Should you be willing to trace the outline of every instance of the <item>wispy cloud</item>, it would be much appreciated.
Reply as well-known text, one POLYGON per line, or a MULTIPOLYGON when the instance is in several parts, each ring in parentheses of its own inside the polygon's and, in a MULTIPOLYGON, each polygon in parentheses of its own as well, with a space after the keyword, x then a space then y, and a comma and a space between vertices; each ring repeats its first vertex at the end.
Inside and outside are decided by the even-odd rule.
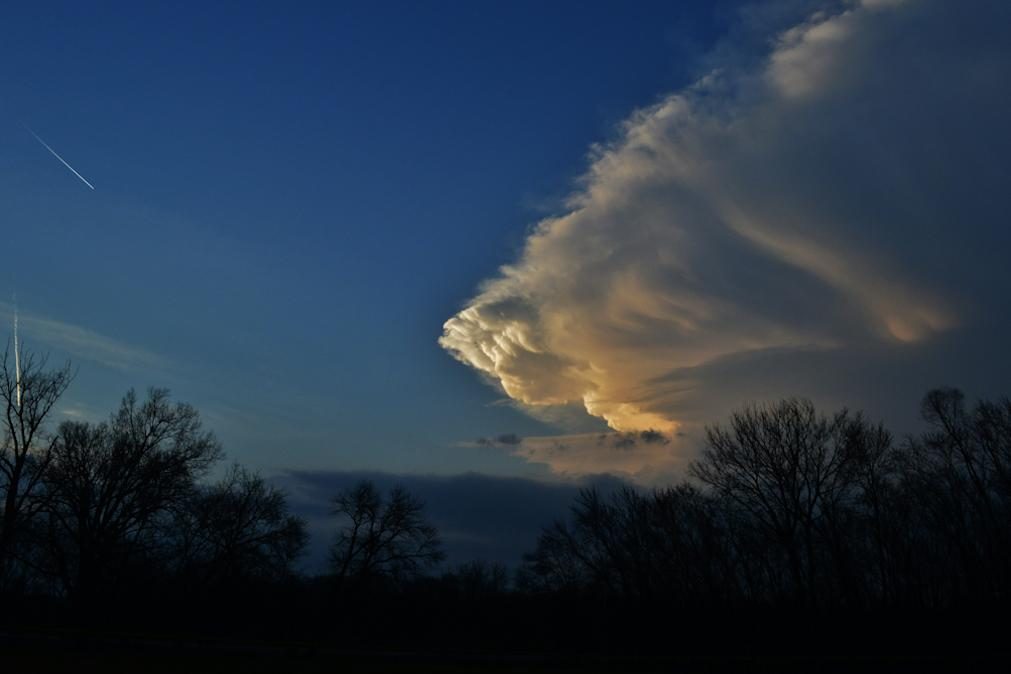
MULTIPOLYGON (((118 370, 168 369, 169 361, 163 357, 146 349, 134 346, 83 327, 55 319, 27 313, 22 310, 19 314, 20 327, 24 335, 24 341, 29 344, 34 341, 65 352, 73 357, 89 360, 118 370)), ((0 303, 0 319, 9 324, 13 319, 14 307, 7 303, 0 303)))

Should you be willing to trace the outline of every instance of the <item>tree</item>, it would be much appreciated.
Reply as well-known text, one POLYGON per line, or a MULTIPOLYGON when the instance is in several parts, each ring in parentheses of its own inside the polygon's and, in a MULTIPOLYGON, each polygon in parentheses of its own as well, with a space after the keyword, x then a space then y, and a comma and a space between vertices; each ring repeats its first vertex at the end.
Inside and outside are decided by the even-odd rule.
POLYGON ((936 389, 926 394, 921 405, 921 413, 928 427, 920 437, 911 439, 907 449, 906 498, 917 506, 917 529, 933 532, 931 565, 944 580, 945 591, 955 596, 966 594, 974 598, 1006 597, 1011 591, 1011 572, 1006 561, 1011 555, 1011 400, 981 401, 969 408, 962 392, 956 389, 936 389))
POLYGON ((148 563, 165 541, 164 529, 172 514, 180 510, 197 489, 196 483, 223 454, 213 434, 203 430, 198 412, 187 404, 170 402, 167 389, 151 389, 145 402, 139 402, 132 389, 123 399, 118 411, 104 424, 69 422, 62 424, 52 446, 49 470, 45 473, 51 547, 54 564, 66 590, 85 600, 121 581, 130 565, 148 563))
POLYGON ((891 437, 879 426, 871 426, 861 416, 842 411, 829 418, 817 413, 810 400, 788 399, 772 405, 749 407, 732 415, 729 427, 717 425, 707 428, 707 448, 689 472, 709 488, 731 508, 729 516, 745 539, 753 539, 749 545, 764 550, 765 574, 776 594, 809 602, 827 598, 828 592, 846 598, 858 584, 851 537, 866 498, 865 487, 890 447, 891 437))
POLYGON ((0 403, 4 408, 2 445, 0 449, 0 494, 3 510, 0 519, 0 578, 10 560, 19 534, 41 510, 44 504, 40 490, 42 479, 53 457, 53 437, 46 432, 46 425, 57 402, 63 395, 73 379, 73 373, 69 363, 54 369, 48 369, 47 357, 30 352, 16 352, 13 358, 9 349, 4 355, 0 375, 0 403))
POLYGON ((570 522, 558 522, 541 532, 535 551, 527 556, 519 577, 521 586, 534 591, 585 592, 645 600, 692 600, 722 597, 734 591, 733 556, 726 546, 719 515, 712 500, 692 485, 683 484, 645 494, 627 487, 606 498, 594 489, 582 490, 574 503, 570 522))
POLYGON ((491 596, 501 595, 509 591, 509 573, 507 567, 499 563, 492 563, 476 560, 460 565, 444 574, 442 579, 443 583, 454 590, 463 598, 470 600, 481 600, 491 596))
POLYGON ((289 513, 284 492, 266 483, 262 477, 234 464, 222 481, 195 491, 173 523, 173 530, 178 542, 173 555, 178 561, 179 571, 203 586, 218 585, 240 581, 273 581, 291 577, 293 564, 303 552, 308 538, 304 521, 289 513))
POLYGON ((352 579, 362 581, 381 577, 394 580, 411 579, 444 558, 437 529, 423 518, 424 504, 402 487, 394 487, 385 499, 371 481, 365 480, 339 493, 334 499, 334 513, 343 523, 331 552, 331 565, 336 576, 342 581, 352 579))

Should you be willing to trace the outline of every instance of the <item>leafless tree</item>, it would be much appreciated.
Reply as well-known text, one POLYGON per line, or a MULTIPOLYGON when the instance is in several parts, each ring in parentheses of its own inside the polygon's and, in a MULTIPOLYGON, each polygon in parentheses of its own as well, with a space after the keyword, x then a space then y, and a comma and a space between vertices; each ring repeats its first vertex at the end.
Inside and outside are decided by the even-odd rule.
POLYGON ((526 557, 518 579, 525 589, 539 591, 587 592, 653 601, 663 599, 696 600, 703 596, 713 599, 725 596, 735 588, 732 551, 726 546, 719 513, 712 500, 694 486, 682 484, 675 487, 645 493, 629 488, 622 489, 607 497, 592 489, 582 491, 573 506, 570 522, 558 522, 543 531, 534 552, 526 557))
POLYGON ((465 598, 472 600, 479 600, 486 597, 503 594, 509 590, 509 571, 503 564, 480 561, 472 561, 460 565, 443 575, 443 582, 453 588, 465 598))
POLYGON ((16 354, 6 350, 0 370, 0 403, 4 407, 2 445, 0 449, 0 494, 3 510, 0 519, 0 577, 11 557, 20 531, 26 527, 43 506, 40 489, 44 474, 52 459, 53 439, 46 427, 56 405, 74 378, 70 363, 50 370, 47 357, 26 350, 16 354))
POLYGON ((343 581, 351 579, 364 580, 382 577, 397 580, 413 578, 426 568, 438 563, 444 557, 436 528, 423 518, 424 504, 402 487, 394 487, 385 499, 374 484, 365 480, 335 496, 333 514, 340 519, 342 524, 331 552, 331 565, 336 576, 343 581))
MULTIPOLYGON (((750 534, 757 533, 782 554, 789 582, 783 593, 809 603, 826 597, 818 576, 833 566, 831 577, 842 581, 853 571, 845 531, 852 526, 853 507, 862 499, 860 470, 876 457, 867 442, 891 443, 882 428, 876 435, 862 418, 843 410, 830 418, 819 414, 808 400, 788 399, 772 405, 749 407, 733 415, 728 428, 717 424, 707 429, 707 448, 691 469, 691 474, 737 510, 750 534)), ((765 570, 770 577, 778 575, 777 567, 765 570)), ((768 563, 776 567, 780 561, 767 557, 768 563)))
POLYGON ((78 422, 65 422, 52 445, 50 465, 44 479, 50 502, 49 515, 55 562, 67 590, 87 597, 113 581, 117 572, 162 544, 160 527, 195 492, 197 480, 222 456, 221 448, 212 434, 203 430, 197 410, 186 404, 170 402, 168 391, 153 388, 142 403, 131 390, 108 422, 95 425, 78 422))
POLYGON ((1011 554, 1011 400, 981 401, 970 408, 961 391, 954 389, 936 389, 925 396, 920 409, 929 429, 920 436, 910 440, 907 452, 907 499, 917 507, 917 528, 936 533, 933 549, 940 553, 929 566, 943 570, 944 583, 931 583, 951 595, 967 595, 978 599, 1007 595, 1011 587, 1011 570, 1006 562, 1011 554))
POLYGON ((228 583, 240 580, 281 580, 293 574, 292 565, 303 552, 308 538, 304 522, 289 513, 284 492, 266 483, 262 477, 235 464, 222 480, 193 494, 171 526, 178 545, 171 551, 178 564, 178 571, 204 585, 228 583))

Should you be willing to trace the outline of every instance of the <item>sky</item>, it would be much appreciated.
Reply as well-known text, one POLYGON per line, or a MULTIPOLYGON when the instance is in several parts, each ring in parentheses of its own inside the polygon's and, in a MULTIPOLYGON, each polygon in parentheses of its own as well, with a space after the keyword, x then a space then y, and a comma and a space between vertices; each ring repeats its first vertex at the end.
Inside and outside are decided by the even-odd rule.
POLYGON ((0 282, 0 318, 9 323, 16 294, 25 345, 75 363, 78 375, 58 412, 61 418, 103 419, 127 389, 160 386, 197 407, 233 459, 277 477, 304 496, 353 474, 405 476, 430 490, 455 480, 489 479, 561 489, 606 475, 648 486, 676 480, 702 444, 702 429, 745 404, 800 394, 828 409, 849 405, 902 431, 915 430, 918 400, 929 387, 954 384, 976 397, 1008 394, 1008 234, 1011 79, 1010 7, 998 0, 776 0, 699 2, 238 3, 20 3, 7 6, 0 32, 0 226, 5 263, 0 282), (90 189, 38 143, 33 131, 95 187, 90 189))

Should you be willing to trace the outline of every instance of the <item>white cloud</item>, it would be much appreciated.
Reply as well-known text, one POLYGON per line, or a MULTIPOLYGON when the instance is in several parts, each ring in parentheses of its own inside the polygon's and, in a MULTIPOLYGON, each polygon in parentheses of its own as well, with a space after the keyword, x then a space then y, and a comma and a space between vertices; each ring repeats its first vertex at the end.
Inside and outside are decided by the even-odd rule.
MULTIPOLYGON (((1011 112, 1011 47, 995 25, 1006 25, 1006 4, 974 3, 971 11, 942 0, 898 2, 877 0, 817 13, 771 40, 772 48, 749 69, 710 73, 693 86, 629 117, 616 143, 595 148, 591 164, 566 213, 539 223, 516 263, 503 268, 463 310, 446 322, 440 344, 458 358, 498 383, 508 396, 529 407, 579 404, 618 431, 694 429, 748 400, 786 394, 812 395, 824 400, 873 399, 873 381, 853 381, 843 373, 902 367, 935 372, 936 346, 952 335, 979 335, 980 313, 1001 308, 1008 272, 996 282, 979 267, 1002 262, 996 252, 1007 239, 1008 186, 1006 120, 1011 112), (841 373, 834 383, 807 366, 791 371, 794 360, 841 373), (773 361, 784 371, 768 371, 773 361)), ((552 453, 559 471, 572 472, 582 460, 590 473, 606 463, 595 448, 552 453)), ((617 472, 633 474, 658 461, 654 446, 649 456, 615 458, 617 472)), ((918 387, 919 379, 904 371, 892 373, 918 387)), ((526 458, 547 457, 545 444, 526 458)), ((665 447, 671 456, 691 450, 665 447)))

